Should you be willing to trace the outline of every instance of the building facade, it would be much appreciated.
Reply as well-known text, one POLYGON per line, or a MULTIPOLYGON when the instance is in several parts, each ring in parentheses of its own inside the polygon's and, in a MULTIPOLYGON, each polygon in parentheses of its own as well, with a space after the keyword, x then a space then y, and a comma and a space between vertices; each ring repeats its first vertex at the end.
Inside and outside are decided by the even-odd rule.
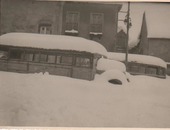
POLYGON ((117 34, 117 40, 115 50, 117 52, 125 53, 126 51, 127 35, 123 29, 121 29, 117 34))
MULTIPOLYGON (((149 55, 161 58, 162 59, 166 62, 167 62, 167 70, 166 72, 169 76, 170 74, 170 63, 169 65, 170 59, 170 36, 167 36, 170 32, 167 31, 170 31, 168 28, 170 26, 166 24, 164 25, 162 25, 162 23, 157 24, 158 31, 155 31, 154 27, 151 26, 153 24, 148 25, 147 21, 148 22, 151 22, 151 20, 146 20, 146 17, 145 13, 144 12, 143 18, 141 30, 139 38, 140 40, 138 44, 133 48, 129 51, 132 53, 140 54, 149 55), (161 28, 164 26, 165 26, 165 29, 161 28), (163 33, 162 34, 162 29, 165 32, 163 33), (156 33, 156 36, 152 35, 155 33, 156 33), (149 26, 149 28, 148 30, 148 26, 149 26)), ((147 19, 149 19, 149 17, 148 16, 147 19)))
POLYGON ((28 32, 33 33, 50 34, 73 35, 71 36, 85 37, 83 38, 94 40, 100 43, 109 51, 114 51, 116 42, 117 34, 118 13, 121 8, 120 4, 107 3, 81 2, 71 2, 57 1, 35 0, 1 0, 1 35, 6 33, 13 32, 28 32))
MULTIPOLYGON (((170 37, 168 38, 169 37, 165 37, 162 35, 167 35, 165 34, 161 34, 162 36, 158 36, 160 35, 156 36, 158 37, 150 35, 154 33, 155 32, 150 32, 152 31, 148 29, 148 26, 145 13, 144 13, 140 36, 139 38, 140 40, 138 44, 135 48, 131 49, 133 50, 133 53, 143 54, 145 55, 149 55, 161 58, 162 59, 167 62, 170 62, 170 37)), ((158 25, 159 29, 161 26, 162 25, 158 25)), ((160 32, 156 32, 157 34, 160 32)), ((154 28, 151 29, 154 30, 154 28)))
POLYGON ((118 19, 118 13, 121 7, 121 5, 111 4, 100 3, 96 3, 90 2, 92 3, 84 2, 67 2, 64 4, 63 13, 63 19, 62 34, 69 35, 74 35, 82 37, 89 39, 94 40, 100 43, 109 51, 114 51, 116 42, 117 27, 118 19))
POLYGON ((47 2, 31 0, 2 0, 1 3, 1 34, 3 34, 11 32, 21 32, 40 33, 47 33, 58 34, 62 33, 59 31, 61 30, 59 25, 61 24, 60 22, 62 17, 61 10, 62 6, 62 2, 47 2), (43 27, 45 26, 48 25, 48 29, 43 27), (50 29, 49 31, 47 30, 50 29))

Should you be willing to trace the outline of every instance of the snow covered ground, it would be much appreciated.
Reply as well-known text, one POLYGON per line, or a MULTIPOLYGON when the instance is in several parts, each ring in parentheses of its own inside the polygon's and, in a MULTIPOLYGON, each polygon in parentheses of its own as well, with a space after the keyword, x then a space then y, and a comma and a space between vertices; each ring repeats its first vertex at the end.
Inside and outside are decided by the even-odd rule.
POLYGON ((152 127, 156 128, 161 127, 170 127, 170 76, 165 79, 143 76, 130 76, 131 82, 123 85, 115 85, 104 82, 99 82, 97 78, 93 81, 80 80, 59 76, 54 76, 46 74, 22 74, 0 71, 0 126, 47 126, 68 127, 66 126, 77 127, 89 126, 106 127, 152 127))

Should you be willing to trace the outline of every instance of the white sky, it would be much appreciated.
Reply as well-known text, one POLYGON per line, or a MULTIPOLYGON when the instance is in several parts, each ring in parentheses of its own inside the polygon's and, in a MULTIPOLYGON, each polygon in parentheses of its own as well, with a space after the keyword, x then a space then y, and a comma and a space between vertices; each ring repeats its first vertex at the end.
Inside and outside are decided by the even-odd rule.
MULTIPOLYGON (((129 31, 129 42, 130 46, 133 46, 137 44, 138 40, 137 41, 141 28, 143 15, 144 11, 146 14, 148 29, 149 37, 159 37, 170 38, 170 3, 139 3, 131 2, 130 5, 130 15, 132 23, 132 26, 129 31)), ((127 11, 127 3, 123 3, 123 7, 122 7, 121 11, 127 11)), ((120 13, 119 14, 119 19, 124 19, 126 14, 120 13)), ((124 28, 126 28, 126 27, 122 21, 119 21, 118 25, 124 28)))

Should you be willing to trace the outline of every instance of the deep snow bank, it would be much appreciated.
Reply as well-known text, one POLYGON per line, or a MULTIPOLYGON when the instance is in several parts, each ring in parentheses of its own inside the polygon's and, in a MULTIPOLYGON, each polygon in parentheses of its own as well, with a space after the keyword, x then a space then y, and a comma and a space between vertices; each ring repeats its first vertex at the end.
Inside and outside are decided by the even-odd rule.
POLYGON ((169 101, 170 95, 170 78, 164 79, 142 76, 132 76, 131 81, 128 85, 118 86, 107 83, 98 83, 98 81, 88 81, 75 79, 59 76, 54 76, 46 74, 21 74, 6 72, 0 72, 0 125, 3 126, 7 125, 10 126, 81 126, 95 126, 102 127, 106 126, 117 127, 170 127, 169 121, 170 119, 170 105, 169 101))

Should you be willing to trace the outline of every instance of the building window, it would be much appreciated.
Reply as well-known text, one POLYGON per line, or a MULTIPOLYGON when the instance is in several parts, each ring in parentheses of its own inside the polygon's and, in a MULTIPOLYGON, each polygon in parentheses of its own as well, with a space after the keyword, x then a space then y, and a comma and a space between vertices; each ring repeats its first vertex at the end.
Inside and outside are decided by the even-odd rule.
POLYGON ((40 24, 39 27, 39 33, 42 34, 52 34, 52 28, 51 24, 40 24))
POLYGON ((85 67, 90 67, 90 58, 78 57, 76 57, 76 66, 85 67))
POLYGON ((90 34, 94 34, 95 35, 100 34, 98 35, 102 34, 103 22, 104 21, 103 17, 104 17, 102 13, 91 13, 90 16, 90 34))
POLYGON ((71 11, 67 12, 66 17, 65 34, 68 35, 74 35, 78 34, 79 19, 79 13, 77 12, 69 12, 71 11))

